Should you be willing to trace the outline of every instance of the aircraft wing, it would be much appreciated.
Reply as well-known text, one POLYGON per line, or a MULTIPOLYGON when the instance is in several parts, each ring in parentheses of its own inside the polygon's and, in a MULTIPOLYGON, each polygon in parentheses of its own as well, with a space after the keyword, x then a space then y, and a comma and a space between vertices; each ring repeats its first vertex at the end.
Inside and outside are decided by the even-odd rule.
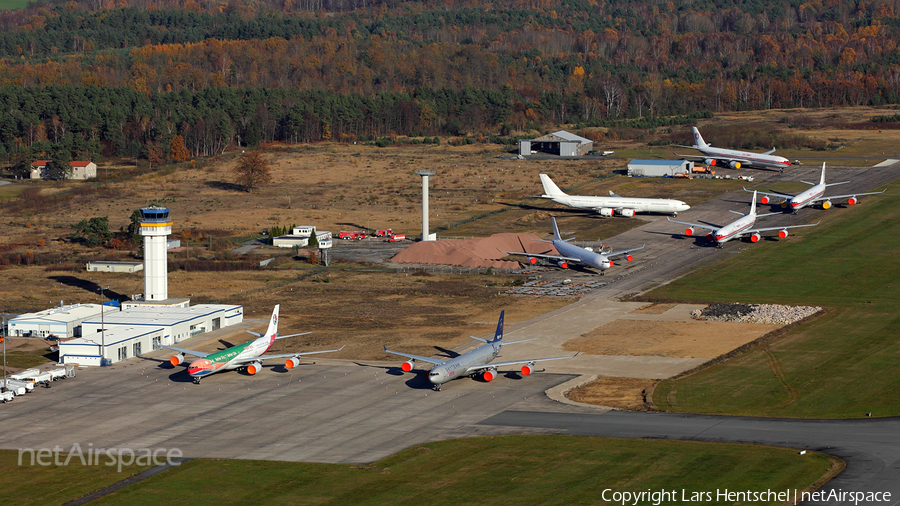
POLYGON ((844 195, 823 196, 812 200, 812 202, 816 202, 835 199, 833 200, 855 197, 869 195, 881 194, 887 191, 884 190, 880 192, 871 192, 850 194, 844 195))
POLYGON ((190 355, 195 356, 199 358, 203 358, 209 355, 209 353, 195 351, 174 347, 173 346, 159 345, 163 348, 170 349, 181 353, 190 355))
POLYGON ((437 359, 415 355, 392 351, 384 347, 385 352, 405 357, 410 359, 417 360, 429 363, 436 365, 441 365, 445 363, 445 362, 437 359))
POLYGON ((761 195, 776 197, 786 199, 792 199, 795 195, 786 194, 771 192, 764 192, 756 190, 750 190, 743 188, 745 192, 753 193, 755 192, 761 195))
POLYGON ((253 357, 234 360, 232 363, 237 364, 248 363, 262 360, 284 358, 291 358, 314 354, 336 352, 340 351, 345 347, 343 346, 339 349, 305 352, 300 352, 272 355, 262 355, 257 357, 253 357))
POLYGON ((809 227, 818 225, 818 222, 814 224, 806 224, 786 226, 776 227, 757 228, 741 232, 741 235, 754 234, 752 233, 771 231, 789 229, 794 228, 805 227, 809 227))
POLYGON ((512 361, 498 362, 493 362, 469 367, 465 373, 467 374, 477 372, 482 370, 521 364, 532 364, 538 362, 573 358, 579 354, 577 352, 575 355, 569 356, 534 359, 529 359, 512 361))
POLYGON ((708 230, 715 230, 722 227, 714 227, 714 226, 698 224, 687 222, 678 221, 667 218, 668 221, 676 223, 693 227, 700 228, 708 230))
POLYGON ((628 253, 632 251, 643 249, 645 245, 643 245, 640 247, 627 249, 625 250, 617 251, 606 254, 603 255, 607 257, 612 257, 628 253))
POLYGON ((497 250, 505 253, 515 255, 519 255, 531 257, 551 259, 554 260, 563 260, 569 262, 578 263, 583 260, 576 258, 557 255, 545 254, 541 254, 518 252, 513 252, 501 250, 497 250))

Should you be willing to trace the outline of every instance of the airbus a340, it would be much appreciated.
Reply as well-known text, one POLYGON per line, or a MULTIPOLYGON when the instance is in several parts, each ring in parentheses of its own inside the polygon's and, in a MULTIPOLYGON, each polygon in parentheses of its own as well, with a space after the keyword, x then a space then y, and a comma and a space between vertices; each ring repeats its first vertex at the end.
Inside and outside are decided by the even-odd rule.
POLYGON ((819 223, 775 227, 753 228, 757 218, 782 213, 771 213, 756 215, 756 192, 754 191, 750 212, 746 214, 735 211, 730 212, 741 215, 739 219, 725 226, 720 226, 677 221, 669 219, 669 221, 690 226, 683 233, 688 236, 694 236, 694 228, 706 229, 712 231, 707 237, 711 240, 715 240, 719 247, 729 240, 742 237, 749 234, 751 243, 759 242, 762 232, 778 230, 778 238, 787 238, 788 230, 794 228, 814 226, 819 223))
POLYGON ((555 217, 551 217, 554 235, 553 239, 549 241, 539 240, 541 242, 552 243, 560 255, 519 252, 515 252, 500 250, 501 252, 513 255, 519 255, 528 257, 528 262, 533 265, 541 258, 555 261, 560 268, 568 268, 570 263, 594 268, 600 270, 602 274, 614 265, 612 258, 625 254, 626 261, 630 261, 634 258, 628 253, 642 249, 644 246, 608 253, 597 253, 589 249, 569 244, 574 238, 563 240, 560 235, 555 217))
POLYGON ((530 339, 507 342, 503 341, 504 319, 504 311, 501 312, 494 338, 489 341, 485 339, 471 336, 474 339, 484 342, 485 344, 473 350, 446 361, 432 358, 392 351, 384 347, 385 352, 401 356, 410 359, 402 364, 401 369, 405 372, 411 372, 415 367, 415 360, 435 365, 429 371, 428 377, 435 391, 441 390, 441 385, 453 379, 463 377, 472 377, 480 373, 485 381, 489 382, 498 376, 498 368, 515 365, 524 364, 519 371, 524 377, 533 373, 537 362, 572 358, 577 355, 558 357, 509 361, 491 363, 499 354, 502 346, 534 340, 530 339))
POLYGON ((619 215, 632 218, 637 212, 648 212, 677 215, 677 213, 688 210, 690 206, 680 200, 633 197, 622 197, 610 191, 610 196, 585 196, 569 195, 565 193, 545 174, 539 174, 545 193, 540 197, 552 200, 557 203, 567 206, 580 209, 589 209, 603 216, 609 216, 619 215))
POLYGON ((265 334, 246 331, 259 337, 257 339, 213 353, 207 353, 189 350, 171 346, 162 347, 179 352, 170 358, 170 363, 177 366, 184 362, 186 353, 199 358, 188 365, 188 372, 195 384, 199 384, 201 379, 217 372, 245 368, 248 374, 253 375, 262 370, 262 360, 285 358, 285 368, 290 369, 299 365, 299 357, 311 354, 336 352, 342 349, 306 352, 301 352, 273 355, 263 355, 277 339, 309 334, 309 332, 284 336, 277 336, 279 305, 276 305, 265 334))
POLYGON ((676 153, 674 155, 687 159, 695 159, 702 160, 706 165, 714 166, 719 162, 728 167, 738 169, 742 167, 761 167, 782 169, 791 165, 787 158, 773 155, 775 148, 764 153, 756 153, 712 147, 704 141, 697 127, 692 127, 695 144, 691 146, 677 146, 699 150, 703 156, 693 155, 683 155, 676 153))
MULTIPOLYGON (((854 205, 860 202, 859 196, 880 194, 887 190, 879 192, 874 192, 856 193, 841 195, 823 196, 827 187, 849 183, 849 181, 827 184, 825 182, 825 163, 823 162, 822 170, 819 183, 814 183, 803 181, 802 182, 812 187, 796 195, 785 194, 772 192, 758 192, 765 196, 760 199, 761 204, 768 204, 771 197, 781 198, 785 200, 780 204, 782 208, 786 208, 790 207, 795 213, 804 207, 820 203, 823 209, 828 209, 832 207, 832 200, 847 199, 848 205, 854 205)), ((744 191, 751 192, 744 187, 744 191)))

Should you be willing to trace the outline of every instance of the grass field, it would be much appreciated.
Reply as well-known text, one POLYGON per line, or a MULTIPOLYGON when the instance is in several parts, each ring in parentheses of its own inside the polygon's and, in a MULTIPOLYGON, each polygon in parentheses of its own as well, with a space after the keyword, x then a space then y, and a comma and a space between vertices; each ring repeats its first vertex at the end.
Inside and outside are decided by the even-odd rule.
POLYGON ((831 308, 825 316, 792 331, 775 342, 680 379, 660 382, 652 398, 660 409, 671 411, 789 417, 840 418, 900 415, 900 317, 896 314, 900 296, 900 265, 895 258, 900 247, 900 183, 894 181, 883 197, 869 198, 860 206, 831 209, 816 230, 804 234, 802 241, 780 241, 749 249, 740 255, 687 276, 652 292, 650 298, 676 298, 681 300, 816 305, 831 308))
POLYGON ((628 440, 562 436, 505 436, 464 439, 420 445, 368 466, 248 461, 194 460, 99 500, 94 504, 139 505, 155 503, 196 505, 211 504, 266 504, 272 506, 294 504, 342 505, 347 504, 386 504, 409 505, 453 503, 470 504, 600 504, 602 490, 631 491, 685 489, 689 491, 804 489, 818 480, 836 464, 832 457, 821 454, 808 454, 800 458, 794 450, 782 448, 673 441, 628 440))

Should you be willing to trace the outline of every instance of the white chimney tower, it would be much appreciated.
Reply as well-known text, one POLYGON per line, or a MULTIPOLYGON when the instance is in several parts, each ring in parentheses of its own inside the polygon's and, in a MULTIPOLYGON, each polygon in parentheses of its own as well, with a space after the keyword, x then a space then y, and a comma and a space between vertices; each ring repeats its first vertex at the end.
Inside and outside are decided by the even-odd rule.
POLYGON ((434 175, 436 171, 426 170, 416 170, 414 173, 422 177, 422 241, 427 241, 431 240, 429 233, 429 195, 428 190, 429 180, 429 176, 434 175))

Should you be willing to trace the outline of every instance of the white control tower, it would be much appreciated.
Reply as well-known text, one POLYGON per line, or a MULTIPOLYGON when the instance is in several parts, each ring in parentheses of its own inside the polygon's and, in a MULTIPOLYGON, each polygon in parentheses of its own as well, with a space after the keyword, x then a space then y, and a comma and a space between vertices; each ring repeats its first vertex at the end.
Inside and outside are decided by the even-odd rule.
POLYGON ((170 209, 166 207, 157 207, 140 208, 141 215, 140 232, 144 239, 144 300, 148 302, 153 301, 162 301, 168 299, 167 286, 167 237, 171 234, 172 224, 169 218, 170 209))

